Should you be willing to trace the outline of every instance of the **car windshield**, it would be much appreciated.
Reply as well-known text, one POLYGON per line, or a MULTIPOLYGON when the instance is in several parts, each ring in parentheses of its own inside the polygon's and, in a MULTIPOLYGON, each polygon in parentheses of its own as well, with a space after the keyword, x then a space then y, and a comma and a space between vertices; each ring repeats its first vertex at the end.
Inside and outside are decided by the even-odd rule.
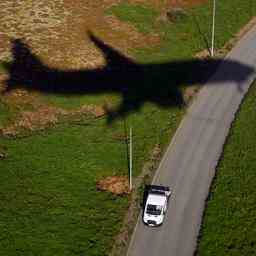
POLYGON ((147 207, 146 212, 147 214, 156 215, 160 215, 161 213, 162 207, 158 205, 154 205, 148 204, 147 207))

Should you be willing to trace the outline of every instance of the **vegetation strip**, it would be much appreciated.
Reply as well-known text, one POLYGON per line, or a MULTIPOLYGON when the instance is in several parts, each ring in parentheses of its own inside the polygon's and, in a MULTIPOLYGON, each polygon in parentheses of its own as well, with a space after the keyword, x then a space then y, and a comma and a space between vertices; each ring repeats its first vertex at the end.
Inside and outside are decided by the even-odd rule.
POLYGON ((256 193, 255 189, 256 177, 255 169, 256 165, 255 151, 256 147, 256 133, 255 129, 256 121, 255 103, 256 91, 256 82, 251 87, 239 111, 230 131, 229 137, 226 143, 222 157, 217 169, 217 173, 214 181, 212 185, 205 212, 203 221, 197 255, 202 255, 206 256, 217 255, 229 256, 256 255, 256 193))

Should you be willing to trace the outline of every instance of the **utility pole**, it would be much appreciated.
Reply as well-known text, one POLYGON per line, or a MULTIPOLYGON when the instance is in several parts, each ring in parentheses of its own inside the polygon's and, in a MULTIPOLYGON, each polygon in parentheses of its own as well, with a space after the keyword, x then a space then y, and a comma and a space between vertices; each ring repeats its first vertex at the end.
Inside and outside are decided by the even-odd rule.
POLYGON ((211 50, 211 55, 213 58, 214 52, 214 45, 215 29, 215 22, 216 6, 216 0, 213 0, 213 9, 212 24, 212 35, 211 50))
POLYGON ((131 192, 132 189, 132 127, 130 127, 129 146, 129 186, 131 192))

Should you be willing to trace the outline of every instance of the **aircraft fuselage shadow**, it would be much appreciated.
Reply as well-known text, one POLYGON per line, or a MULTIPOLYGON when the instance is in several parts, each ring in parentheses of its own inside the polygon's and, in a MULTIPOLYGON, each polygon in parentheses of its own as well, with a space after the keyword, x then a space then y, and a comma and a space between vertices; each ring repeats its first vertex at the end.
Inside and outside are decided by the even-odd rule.
POLYGON ((94 69, 72 70, 60 70, 46 66, 31 50, 22 40, 18 39, 12 41, 12 53, 13 61, 6 66, 9 73, 9 78, 6 82, 6 92, 18 87, 32 90, 41 91, 45 93, 68 94, 98 94, 112 92, 118 93, 123 97, 120 106, 113 112, 109 111, 109 119, 124 116, 130 112, 139 110, 142 105, 146 102, 152 102, 162 107, 180 106, 184 105, 184 100, 180 88, 182 86, 189 86, 202 83, 208 80, 210 76, 214 73, 217 67, 222 64, 223 76, 213 76, 210 81, 215 85, 227 81, 233 81, 239 86, 255 70, 251 67, 235 61, 222 59, 210 59, 204 60, 196 59, 192 59, 177 61, 166 63, 140 64, 122 54, 89 32, 90 39, 94 42, 95 46, 101 50, 106 61, 106 66, 94 69))

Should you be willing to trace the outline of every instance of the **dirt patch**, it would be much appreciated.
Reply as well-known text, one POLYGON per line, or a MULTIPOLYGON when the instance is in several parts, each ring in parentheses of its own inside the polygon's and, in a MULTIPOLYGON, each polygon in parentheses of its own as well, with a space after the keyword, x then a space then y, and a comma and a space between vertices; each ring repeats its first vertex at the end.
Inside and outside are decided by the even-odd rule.
POLYGON ((111 176, 104 179, 98 181, 96 185, 97 189, 101 191, 107 191, 117 195, 124 195, 130 193, 129 186, 128 178, 125 176, 111 176))
MULTIPOLYGON (((41 104, 37 97, 37 93, 31 93, 24 89, 15 89, 10 92, 4 94, 4 96, 2 96, 2 100, 6 105, 11 106, 14 108, 19 109, 28 108, 35 109, 41 106, 41 104)), ((1 88, 1 84, 0 82, 0 86, 1 88)))
POLYGON ((69 115, 84 114, 88 114, 88 113, 93 115, 94 117, 98 118, 103 116, 107 113, 106 112, 103 106, 91 105, 83 105, 80 109, 72 111, 69 111, 68 113, 69 115))
POLYGON ((18 116, 14 122, 4 127, 0 128, 0 130, 3 136, 14 137, 20 134, 23 130, 30 131, 34 131, 43 130, 47 128, 51 127, 57 124, 61 120, 65 117, 71 120, 75 117, 81 117, 81 115, 92 116, 90 117, 98 118, 106 114, 103 107, 94 105, 84 105, 80 108, 76 110, 64 110, 64 109, 46 105, 38 105, 36 110, 32 111, 21 111, 18 116))
POLYGON ((123 133, 115 133, 112 137, 114 140, 122 142, 128 142, 128 139, 127 134, 123 133))
POLYGON ((11 136, 11 137, 15 136, 19 134, 21 129, 32 131, 40 129, 41 130, 46 128, 57 123, 58 119, 58 115, 62 115, 65 114, 63 110, 56 108, 47 106, 43 106, 36 111, 24 111, 20 113, 20 117, 12 124, 7 126, 7 127, 2 128, 1 131, 4 136, 11 136))

